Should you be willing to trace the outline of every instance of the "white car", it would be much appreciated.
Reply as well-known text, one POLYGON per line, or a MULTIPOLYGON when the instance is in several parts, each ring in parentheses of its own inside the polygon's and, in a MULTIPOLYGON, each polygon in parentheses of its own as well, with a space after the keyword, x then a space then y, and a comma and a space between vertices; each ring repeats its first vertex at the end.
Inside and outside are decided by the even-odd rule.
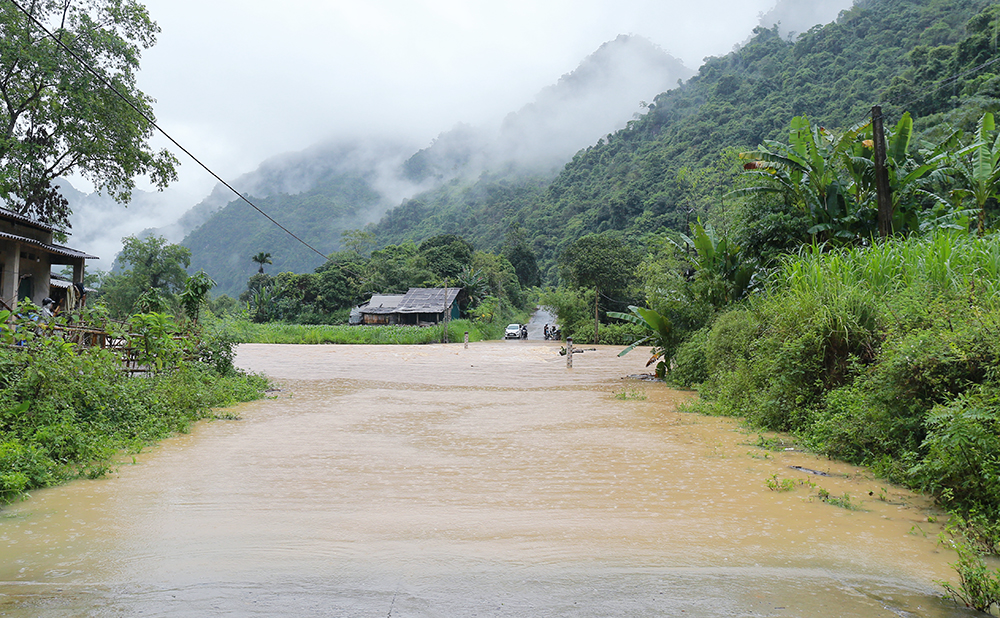
POLYGON ((516 338, 520 339, 521 333, 521 328, 520 324, 513 323, 508 325, 505 329, 504 337, 505 339, 516 338))

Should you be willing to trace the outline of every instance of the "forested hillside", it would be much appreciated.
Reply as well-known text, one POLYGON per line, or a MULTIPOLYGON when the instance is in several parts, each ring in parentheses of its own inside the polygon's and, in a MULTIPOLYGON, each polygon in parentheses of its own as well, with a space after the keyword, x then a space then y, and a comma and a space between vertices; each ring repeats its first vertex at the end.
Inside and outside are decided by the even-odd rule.
MULTIPOLYGON (((272 159, 237 184, 265 211, 325 254, 341 249, 341 233, 378 220, 387 210, 400 204, 403 198, 434 187, 465 186, 487 172, 492 178, 514 178, 519 183, 548 183, 576 151, 604 133, 623 126, 639 108, 637 104, 694 73, 664 51, 641 37, 623 35, 605 44, 552 85, 542 90, 531 103, 508 115, 498 128, 459 125, 443 133, 425 149, 364 139, 323 144, 306 151, 272 159)), ((272 254, 274 271, 309 272, 324 260, 258 214, 239 199, 221 209, 213 203, 201 204, 177 225, 197 224, 182 243, 192 250, 192 269, 204 269, 220 284, 216 291, 236 295, 245 289, 247 277, 255 271, 249 257, 261 251, 272 254)), ((507 227, 503 227, 493 245, 499 245, 507 227)), ((423 235, 420 241, 438 234, 423 235)))
POLYGON ((555 280, 555 259, 567 245, 584 234, 618 229, 634 237, 666 228, 687 231, 689 223, 710 213, 721 218, 739 168, 736 152, 754 149, 765 139, 784 138, 791 117, 807 114, 818 125, 843 128, 864 121, 872 106, 881 102, 891 124, 907 109, 916 115, 918 131, 951 123, 970 130, 984 111, 997 109, 1000 64, 983 65, 996 56, 997 36, 988 25, 998 6, 984 0, 863 0, 833 23, 815 27, 789 41, 775 29, 758 28, 746 44, 722 58, 710 58, 683 87, 660 94, 650 104, 646 114, 578 153, 553 182, 485 175, 476 182, 453 184, 418 196, 393 210, 373 230, 381 244, 415 240, 444 232, 461 234, 485 250, 498 245, 506 227, 519 223, 550 281, 555 280))
MULTIPOLYGON (((291 238, 284 231, 253 211, 245 202, 234 200, 186 237, 183 244, 192 251, 192 270, 202 269, 213 277, 221 291, 237 296, 246 286, 246 280, 258 269, 250 258, 264 249, 272 249, 273 268, 277 272, 307 272, 324 263, 324 257, 291 238)), ((307 192, 292 194, 278 194, 263 198, 255 198, 254 203, 266 213, 280 213, 282 221, 295 221, 297 229, 302 230, 300 238, 322 252, 332 252, 340 248, 341 231, 365 226, 370 213, 386 209, 384 197, 362 176, 334 173, 307 192)))

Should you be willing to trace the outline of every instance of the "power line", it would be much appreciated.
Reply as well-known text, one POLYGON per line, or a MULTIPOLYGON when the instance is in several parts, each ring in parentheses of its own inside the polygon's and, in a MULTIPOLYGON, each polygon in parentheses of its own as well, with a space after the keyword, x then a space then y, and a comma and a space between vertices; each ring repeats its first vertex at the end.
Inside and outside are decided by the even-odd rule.
MULTIPOLYGON (((878 105, 890 105, 897 108, 904 109, 936 93, 943 88, 948 86, 957 84, 958 81, 967 76, 981 71, 994 64, 1000 62, 1000 57, 996 57, 975 67, 971 68, 960 74, 944 79, 937 84, 932 86, 925 92, 921 95, 901 103, 895 103, 884 101, 878 105)), ((870 115, 870 111, 864 116, 866 117, 870 115)))
POLYGON ((286 228, 243 195, 217 174, 163 129, 131 100, 122 93, 102 75, 91 66, 50 31, 36 18, 15 0, 7 0, 12 4, 52 40, 79 63, 84 69, 93 75, 138 114, 207 172, 251 207, 290 236, 323 258, 327 259, 327 256, 286 228))

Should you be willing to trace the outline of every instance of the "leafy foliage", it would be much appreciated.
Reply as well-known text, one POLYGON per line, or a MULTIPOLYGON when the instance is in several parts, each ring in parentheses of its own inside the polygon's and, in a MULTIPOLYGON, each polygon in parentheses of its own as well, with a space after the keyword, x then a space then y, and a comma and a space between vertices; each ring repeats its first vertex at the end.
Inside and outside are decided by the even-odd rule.
POLYGON ((198 273, 186 279, 184 289, 179 296, 180 303, 189 319, 197 323, 201 307, 207 303, 208 295, 209 291, 215 286, 215 282, 203 271, 199 271, 198 273))
POLYGON ((159 28, 151 21, 145 8, 135 0, 96 0, 87 4, 41 0, 23 4, 32 18, 54 30, 54 35, 103 79, 99 80, 44 33, 11 2, 0 6, 0 146, 0 197, 13 209, 64 230, 68 226, 69 206, 52 181, 74 173, 82 174, 117 201, 128 202, 136 176, 146 175, 161 189, 176 177, 177 160, 166 151, 153 152, 148 143, 154 127, 131 108, 135 106, 151 119, 153 100, 135 87, 141 51, 152 46, 159 28), (127 96, 128 104, 115 94, 111 87, 127 96))
POLYGON ((122 272, 107 274, 100 287, 101 299, 115 317, 124 317, 130 314, 143 297, 142 308, 147 310, 164 311, 170 307, 172 295, 182 291, 188 278, 186 269, 190 263, 190 250, 182 246, 168 243, 164 237, 150 236, 143 239, 128 236, 123 241, 123 249, 115 262, 123 267, 122 272))
POLYGON ((24 342, 19 347, 0 346, 0 501, 9 501, 32 489, 49 486, 72 478, 101 476, 113 467, 115 457, 122 451, 135 451, 176 431, 186 431, 193 421, 213 415, 211 409, 259 397, 267 382, 263 378, 246 375, 232 368, 232 344, 210 335, 173 339, 178 326, 163 315, 136 316, 144 359, 160 370, 142 378, 134 378, 121 371, 121 361, 112 350, 100 348, 79 349, 29 319, 14 324, 15 332, 0 327, 2 338, 24 342))
POLYGON ((657 378, 663 379, 668 369, 669 353, 673 348, 672 325, 669 320, 652 309, 633 306, 629 306, 631 314, 616 312, 609 312, 609 317, 621 319, 640 325, 650 332, 647 336, 632 343, 618 354, 623 356, 637 347, 644 344, 652 339, 652 355, 646 366, 656 363, 655 374, 657 378))
POLYGON ((932 493, 948 506, 966 514, 980 513, 994 519, 1000 512, 1000 464, 998 460, 1000 424, 1000 349, 996 337, 1000 323, 996 278, 1000 273, 1000 238, 994 235, 980 239, 960 233, 940 232, 931 237, 896 240, 871 247, 821 253, 818 248, 787 260, 768 282, 767 291, 715 319, 703 347, 707 377, 700 391, 718 411, 748 418, 754 424, 771 429, 799 432, 812 449, 850 461, 872 464, 884 475, 932 493))
POLYGON ((953 545, 958 554, 958 561, 952 565, 960 577, 960 582, 957 587, 946 581, 938 581, 946 591, 947 597, 961 604, 980 612, 990 613, 992 606, 1000 606, 1000 571, 989 569, 979 555, 965 543, 958 543, 953 545))

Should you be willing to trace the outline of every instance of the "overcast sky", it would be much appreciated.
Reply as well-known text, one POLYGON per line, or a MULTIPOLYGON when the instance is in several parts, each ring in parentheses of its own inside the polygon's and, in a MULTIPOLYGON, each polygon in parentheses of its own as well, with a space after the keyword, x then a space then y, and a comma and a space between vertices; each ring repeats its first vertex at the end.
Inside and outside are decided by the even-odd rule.
MULTIPOLYGON (((705 56, 727 54, 735 43, 746 40, 761 13, 773 8, 775 0, 361 0, 145 0, 150 13, 162 30, 156 46, 143 54, 140 89, 157 100, 154 109, 161 126, 227 180, 254 169, 268 156, 301 149, 331 136, 361 134, 412 136, 421 146, 457 123, 490 124, 529 102, 539 90, 575 68, 582 59, 619 34, 641 34, 695 70, 705 56)), ((200 199, 216 182, 183 155, 180 188, 200 199)), ((841 5, 845 0, 807 0, 841 5)))

